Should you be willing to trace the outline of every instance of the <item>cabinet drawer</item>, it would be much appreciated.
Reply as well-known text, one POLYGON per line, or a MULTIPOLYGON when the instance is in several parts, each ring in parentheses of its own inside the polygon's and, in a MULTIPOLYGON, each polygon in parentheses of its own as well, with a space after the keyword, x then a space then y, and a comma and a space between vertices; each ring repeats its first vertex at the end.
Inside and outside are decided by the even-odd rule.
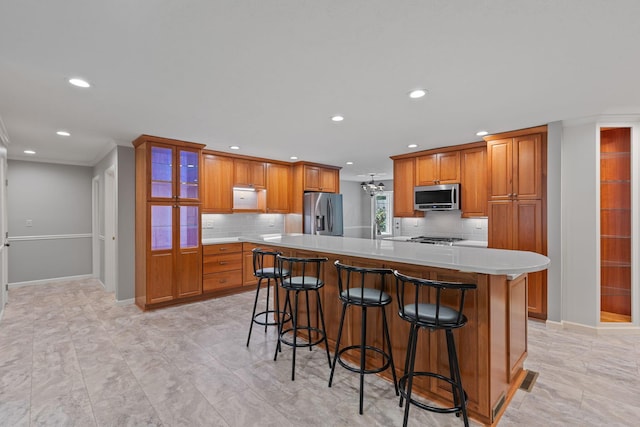
POLYGON ((224 254, 225 253, 242 252, 242 245, 241 241, 236 243, 219 244, 207 245, 203 245, 203 254, 206 255, 224 254))
POLYGON ((205 255, 203 258, 203 274, 217 273, 219 272, 235 270, 241 270, 243 258, 241 251, 237 253, 234 253, 218 255, 205 255))
POLYGON ((242 270, 236 270, 232 271, 228 271, 203 275, 203 292, 238 287, 242 286, 242 270))

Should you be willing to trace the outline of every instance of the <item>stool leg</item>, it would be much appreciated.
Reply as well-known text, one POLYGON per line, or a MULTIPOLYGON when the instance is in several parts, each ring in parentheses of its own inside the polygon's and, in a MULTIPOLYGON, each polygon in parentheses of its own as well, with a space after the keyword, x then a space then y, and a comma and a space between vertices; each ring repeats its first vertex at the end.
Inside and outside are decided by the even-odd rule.
MULTIPOLYGON (((405 364, 403 373, 403 377, 407 377, 406 376, 408 372, 411 358, 411 351, 413 344, 413 324, 410 324, 410 328, 408 341, 406 349, 407 349, 405 359, 405 364)), ((401 407, 403 406, 404 398, 401 394, 399 405, 401 407)), ((403 392, 404 390, 406 395, 407 378, 405 378, 404 383, 403 392)))
POLYGON ((296 290, 295 293, 295 298, 294 296, 295 301, 294 314, 292 319, 293 321, 293 346, 292 367, 292 381, 296 380, 295 379, 295 362, 296 358, 297 338, 298 316, 299 290, 296 290))
POLYGON ((406 427, 408 422, 409 409, 411 405, 411 399, 415 361, 416 354, 418 326, 414 324, 411 325, 410 338, 411 346, 410 353, 409 370, 407 373, 408 376, 407 381, 408 381, 406 395, 407 400, 404 413, 403 423, 403 427, 406 427))
POLYGON ((366 333, 367 309, 364 305, 361 308, 361 328, 360 359, 360 381, 359 404, 359 414, 363 415, 363 396, 364 378, 364 374, 366 359, 366 333))
POLYGON ((384 333, 386 338, 387 344, 389 351, 390 364, 392 372, 392 374, 396 395, 397 397, 399 394, 398 385, 395 368, 392 352, 392 345, 391 345, 389 332, 387 320, 385 307, 381 307, 382 312, 383 324, 384 333))
POLYGON ((324 341, 325 349, 329 365, 330 367, 331 365, 331 361, 328 342, 326 332, 326 328, 323 311, 321 301, 319 295, 319 293, 316 289, 316 293, 317 301, 318 311, 320 315, 320 319, 322 327, 323 341, 324 341))
MULTIPOLYGON (((309 292, 305 290, 307 317, 307 324, 308 330, 307 328, 308 334, 308 342, 310 343, 312 342, 311 331, 310 327, 311 327, 310 311, 309 298, 309 292)), ((312 351, 312 347, 313 346, 309 345, 309 351, 312 351)))
POLYGON ((257 305, 262 278, 259 278, 258 281, 256 291, 251 320, 248 336, 246 346, 248 347, 249 345, 252 329, 254 322, 255 318, 255 314, 257 305))
POLYGON ((461 377, 453 333, 452 329, 447 329, 446 332, 447 342, 449 354, 449 361, 452 378, 457 386, 452 388, 454 400, 454 405, 461 407, 461 410, 465 427, 469 427, 468 417, 466 407, 466 400, 462 384, 461 377))
MULTIPOLYGON (((276 361, 278 352, 281 352, 281 338, 284 322, 284 317, 280 323, 279 321, 278 329, 277 344, 274 356, 274 361, 276 361)), ((291 307, 290 296, 289 292, 287 289, 286 294, 284 307, 285 313, 286 311, 287 306, 289 306, 290 313, 292 313, 291 307)))
POLYGON ((338 357, 339 350, 344 321, 346 313, 347 304, 343 302, 342 305, 342 311, 340 320, 338 333, 337 337, 335 350, 334 357, 333 361, 331 365, 331 369, 328 387, 332 387, 332 381, 338 357))
POLYGON ((267 278, 267 292, 266 301, 265 316, 265 320, 264 331, 266 334, 267 330, 267 323, 269 323, 269 305, 270 289, 271 285, 270 284, 271 278, 267 278))

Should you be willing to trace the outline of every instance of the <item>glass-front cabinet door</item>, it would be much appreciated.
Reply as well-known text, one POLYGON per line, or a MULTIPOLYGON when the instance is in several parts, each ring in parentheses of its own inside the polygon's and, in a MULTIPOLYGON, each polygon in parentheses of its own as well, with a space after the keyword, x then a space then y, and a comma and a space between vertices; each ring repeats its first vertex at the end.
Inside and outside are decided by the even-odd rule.
POLYGON ((180 199, 197 200, 199 199, 199 165, 200 157, 199 152, 189 150, 181 149, 178 151, 179 161, 179 178, 178 176, 179 189, 178 193, 180 199))
POLYGON ((200 155, 199 151, 156 144, 152 144, 149 152, 150 164, 150 198, 156 200, 161 199, 195 201, 199 201, 199 171, 200 155))

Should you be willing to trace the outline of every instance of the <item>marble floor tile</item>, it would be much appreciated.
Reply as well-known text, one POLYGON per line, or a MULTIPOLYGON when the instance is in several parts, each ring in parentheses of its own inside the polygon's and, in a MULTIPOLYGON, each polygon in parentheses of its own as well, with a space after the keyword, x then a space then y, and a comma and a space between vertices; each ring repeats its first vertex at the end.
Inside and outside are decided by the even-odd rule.
MULTIPOLYGON (((358 415, 358 376, 337 366, 332 388, 328 387, 329 366, 323 348, 298 349, 296 360, 296 381, 291 381, 292 348, 285 346, 275 362, 276 329, 254 326, 249 348, 246 343, 254 296, 252 292, 146 312, 134 306, 116 306, 113 293, 107 293, 95 279, 44 284, 11 289, 0 328, 0 426, 72 425, 83 426, 251 426, 255 425, 302 426, 401 426, 403 415, 392 383, 372 375, 365 376, 364 415, 358 415)), ((543 322, 529 322, 529 355, 524 367, 540 373, 531 393, 519 389, 500 421, 499 426, 635 426, 640 418, 640 335, 589 336, 571 331, 547 328, 543 322)), ((436 414, 411 407, 409 425, 460 426, 462 421, 451 414, 436 414)))

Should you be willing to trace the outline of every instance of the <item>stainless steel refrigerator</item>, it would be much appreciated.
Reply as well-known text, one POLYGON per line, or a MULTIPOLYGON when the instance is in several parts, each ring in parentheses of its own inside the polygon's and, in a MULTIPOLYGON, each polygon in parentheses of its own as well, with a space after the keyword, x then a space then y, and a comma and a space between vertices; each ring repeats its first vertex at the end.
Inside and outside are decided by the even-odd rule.
POLYGON ((333 193, 310 192, 304 194, 304 209, 303 228, 305 234, 330 235, 343 236, 343 212, 342 195, 333 193))

